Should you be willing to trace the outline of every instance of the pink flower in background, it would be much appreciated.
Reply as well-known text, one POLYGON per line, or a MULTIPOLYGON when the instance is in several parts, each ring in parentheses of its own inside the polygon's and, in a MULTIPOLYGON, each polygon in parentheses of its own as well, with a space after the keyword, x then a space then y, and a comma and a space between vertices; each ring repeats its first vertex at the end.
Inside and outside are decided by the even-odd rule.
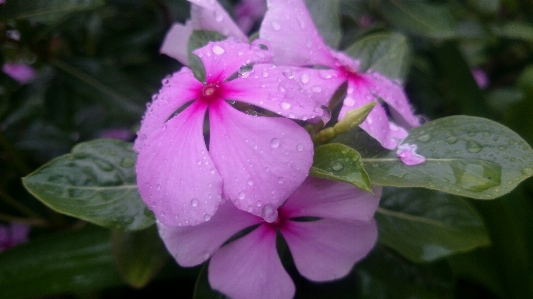
POLYGON ((16 223, 12 223, 7 225, 0 225, 0 252, 5 250, 18 244, 26 242, 28 240, 29 228, 27 225, 16 223))
POLYGON ((134 148, 139 153, 136 166, 138 187, 142 198, 153 211, 161 222, 169 226, 196 225, 210 219, 214 214, 222 198, 230 200, 240 209, 268 219, 269 209, 276 209, 306 178, 312 163, 313 145, 307 131, 289 119, 248 115, 235 109, 225 100, 235 100, 257 106, 291 118, 307 119, 319 116, 321 112, 299 88, 298 84, 284 75, 283 70, 273 65, 263 63, 271 60, 271 52, 261 49, 258 39, 251 45, 230 40, 213 42, 194 52, 203 62, 207 74, 205 83, 199 82, 189 68, 183 68, 164 81, 164 85, 149 107, 143 119, 134 148), (208 145, 204 139, 204 121, 207 111, 209 122, 208 145), (227 80, 243 66, 251 64, 235 80, 227 80))
POLYGON ((237 23, 244 32, 248 32, 252 29, 253 25, 263 17, 266 11, 266 0, 242 0, 235 8, 235 14, 237 19, 237 23))
POLYGON ((229 15, 217 1, 213 0, 188 0, 191 4, 191 9, 190 13, 191 17, 184 25, 177 23, 173 25, 167 33, 161 47, 160 52, 165 54, 177 60, 185 65, 189 65, 188 58, 188 44, 190 36, 194 30, 206 30, 219 32, 228 37, 233 37, 236 41, 247 42, 248 38, 234 22, 229 15))
POLYGON ((208 276, 211 287, 235 299, 261 298, 289 299, 294 296, 295 286, 282 265, 276 249, 276 233, 279 231, 287 243, 296 267, 301 275, 312 281, 328 281, 340 278, 348 274, 356 262, 364 258, 373 247, 377 239, 377 227, 373 217, 378 206, 381 188, 374 188, 374 195, 358 189, 350 184, 314 178, 309 178, 289 197, 284 205, 278 209, 270 206, 271 223, 265 222, 260 218, 239 210, 228 204, 222 204, 217 213, 209 222, 193 227, 171 227, 158 223, 160 235, 169 251, 180 265, 186 267, 199 265, 211 257, 208 269, 208 276), (257 226, 253 231, 223 246, 226 241, 237 233, 251 226, 257 226), (309 222, 310 217, 319 219, 309 222))
POLYGON ((398 157, 405 164, 409 166, 421 164, 421 163, 425 162, 426 158, 423 156, 416 153, 417 147, 417 146, 418 145, 405 143, 398 146, 396 153, 398 157))
POLYGON ((21 84, 25 84, 31 81, 36 75, 35 70, 30 66, 26 64, 22 63, 7 63, 2 66, 3 72, 21 84))
MULTIPOLYGON (((347 111, 364 105, 374 100, 382 101, 386 103, 390 113, 395 122, 390 121, 385 105, 377 105, 360 127, 380 142, 382 146, 388 149, 394 149, 407 135, 405 128, 411 128, 419 125, 419 120, 413 113, 402 87, 390 79, 376 72, 371 71, 364 73, 359 72, 359 61, 353 59, 328 47, 319 34, 302 0, 270 0, 268 4, 268 9, 261 26, 260 37, 269 41, 270 48, 274 53, 273 63, 282 65, 303 66, 314 66, 329 67, 328 73, 324 72, 321 77, 324 81, 320 85, 310 84, 308 76, 296 74, 303 85, 308 91, 318 88, 337 89, 342 83, 347 82, 347 94, 339 115, 339 119, 343 118, 347 111)), ((323 98, 323 104, 326 105, 330 98, 323 98)))
POLYGON ((480 68, 472 68, 471 71, 473 77, 477 84, 480 89, 485 89, 488 87, 489 83, 489 79, 486 73, 480 68))

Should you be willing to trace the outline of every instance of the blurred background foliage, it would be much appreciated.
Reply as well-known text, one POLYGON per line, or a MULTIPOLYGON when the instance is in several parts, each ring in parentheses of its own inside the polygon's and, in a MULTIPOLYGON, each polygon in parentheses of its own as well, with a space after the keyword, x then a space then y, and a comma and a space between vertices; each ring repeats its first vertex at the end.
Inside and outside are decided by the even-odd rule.
MULTIPOLYGON (((0 57, 2 64, 13 62, 28 64, 37 71, 37 76, 27 84, 20 84, 4 73, 0 73, 0 222, 20 222, 31 226, 30 241, 0 253, 0 298, 142 298, 156 294, 163 298, 223 298, 209 291, 203 269, 180 269, 165 251, 152 228, 135 232, 110 231, 55 212, 31 196, 21 185, 21 178, 52 158, 68 153, 75 144, 102 137, 114 137, 119 131, 123 140, 132 141, 147 103, 159 88, 164 77, 179 69, 181 64, 158 52, 165 33, 173 22, 184 22, 189 16, 189 3, 184 0, 8 0, 0 8, 0 57)), ((452 0, 448 1, 352 0, 335 0, 342 32, 339 48, 345 49, 364 36, 379 32, 399 32, 408 36, 411 55, 403 80, 415 110, 428 120, 459 114, 486 117, 506 125, 533 145, 533 2, 526 0, 452 0)), ((297 298, 517 298, 533 298, 533 181, 527 180, 509 194, 492 201, 468 200, 467 204, 477 211, 486 227, 491 244, 472 251, 450 255, 435 261, 415 261, 391 249, 381 242, 369 256, 357 266, 350 276, 332 283, 313 284, 300 277, 288 259, 287 268, 297 284, 297 298)), ((230 11, 237 1, 221 1, 230 11)))

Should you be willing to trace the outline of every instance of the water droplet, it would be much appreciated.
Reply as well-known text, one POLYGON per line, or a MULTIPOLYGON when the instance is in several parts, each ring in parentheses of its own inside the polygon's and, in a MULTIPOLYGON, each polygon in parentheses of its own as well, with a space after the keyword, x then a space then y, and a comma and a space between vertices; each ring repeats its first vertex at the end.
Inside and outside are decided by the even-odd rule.
POLYGON ((455 136, 450 136, 446 138, 446 142, 449 144, 455 144, 458 140, 459 139, 455 136))
POLYGON ((265 78, 269 76, 268 72, 264 71, 262 74, 263 77, 265 78))
POLYGON ((216 10, 214 13, 215 19, 217 22, 221 22, 223 19, 223 15, 220 11, 216 10))
POLYGON ((331 168, 336 171, 343 169, 343 164, 338 161, 336 161, 332 164, 331 168))
POLYGON ((284 178, 282 177, 278 177, 277 182, 281 184, 284 183, 284 178))
POLYGON ((277 138, 273 138, 270 143, 272 148, 276 148, 279 147, 280 143, 279 139, 277 138))
POLYGON ((222 55, 225 51, 223 48, 218 45, 213 45, 212 50, 212 52, 218 55, 222 55))
POLYGON ((432 136, 429 134, 424 134, 420 136, 417 139, 422 142, 427 142, 431 140, 432 136))
POLYGON ((196 198, 193 198, 191 201, 191 205, 194 207, 198 206, 199 202, 196 198))
POLYGON ((275 20, 271 22, 271 24, 272 28, 276 31, 279 31, 281 29, 281 25, 276 21, 275 20))
POLYGON ((277 219, 278 215, 278 211, 271 205, 273 204, 267 204, 262 208, 261 213, 261 215, 264 220, 269 223, 271 223, 275 221, 277 219))
POLYGON ((281 108, 285 110, 289 109, 291 106, 291 104, 286 102, 281 102, 280 105, 281 108))
POLYGON ((532 176, 533 174, 533 168, 527 167, 525 168, 524 168, 521 170, 522 174, 526 175, 527 176, 532 176))
POLYGON ((204 221, 209 221, 211 219, 211 215, 207 214, 205 214, 204 217, 204 221))
POLYGON ((242 191, 238 194, 238 198, 241 200, 243 200, 245 197, 246 196, 244 191, 242 191))
POLYGON ((302 144, 298 144, 296 148, 297 148, 298 151, 303 151, 304 147, 302 144))
POLYGON ((254 184, 252 180, 250 178, 247 182, 248 185, 252 186, 254 184))
POLYGON ((282 71, 282 72, 285 77, 289 79, 293 79, 295 74, 292 68, 287 68, 282 71))
POLYGON ((344 105, 349 106, 353 106, 355 103, 355 99, 354 99, 351 97, 346 97, 344 101, 344 105))
POLYGON ((499 164, 489 161, 480 160, 466 161, 453 161, 450 165, 452 168, 456 180, 455 184, 459 185, 463 188, 471 191, 478 192, 486 190, 492 187, 500 186, 501 182, 501 167, 499 164))
POLYGON ((302 74, 300 80, 301 78, 301 82, 304 84, 307 84, 310 80, 309 76, 307 75, 309 74, 302 74))
POLYGON ((466 144, 466 148, 468 152, 473 153, 477 153, 481 151, 482 150, 482 146, 478 143, 477 142, 472 140, 468 140, 466 144))
POLYGON ((313 92, 318 93, 322 91, 321 87, 317 86, 314 86, 312 89, 313 92))

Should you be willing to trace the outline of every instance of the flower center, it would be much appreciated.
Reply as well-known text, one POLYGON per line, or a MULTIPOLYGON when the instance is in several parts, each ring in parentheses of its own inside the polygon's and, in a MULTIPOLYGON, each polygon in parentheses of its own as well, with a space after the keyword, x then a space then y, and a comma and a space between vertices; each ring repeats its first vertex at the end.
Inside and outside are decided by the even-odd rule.
POLYGON ((216 84, 205 84, 201 91, 201 94, 200 99, 205 101, 209 103, 220 98, 221 97, 220 92, 220 85, 215 83, 216 84))

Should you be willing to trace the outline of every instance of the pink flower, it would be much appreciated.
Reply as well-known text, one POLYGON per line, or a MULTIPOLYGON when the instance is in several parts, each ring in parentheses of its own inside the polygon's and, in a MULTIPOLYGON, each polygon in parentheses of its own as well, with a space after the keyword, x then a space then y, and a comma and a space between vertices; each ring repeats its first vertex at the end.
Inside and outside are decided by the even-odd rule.
POLYGON ((35 77, 36 73, 34 69, 30 66, 26 64, 22 63, 7 63, 2 66, 3 72, 21 84, 25 84, 31 81, 35 77))
POLYGON ((5 250, 18 244, 26 242, 28 238, 29 228, 27 225, 16 223, 12 223, 8 225, 0 225, 0 252, 5 250))
POLYGON ((489 84, 489 79, 486 73, 480 68, 473 68, 472 70, 471 68, 471 73, 476 83, 481 90, 482 88, 482 90, 487 88, 489 84))
MULTIPOLYGON (((284 65, 301 66, 318 66, 330 68, 330 73, 322 75, 328 82, 319 86, 332 89, 340 86, 343 82, 347 82, 347 94, 340 112, 339 119, 343 118, 347 111, 364 105, 374 100, 382 101, 386 103, 395 122, 390 121, 384 104, 375 107, 360 127, 380 142, 383 147, 393 149, 408 135, 405 129, 419 125, 419 120, 413 113, 406 97, 400 85, 379 73, 370 71, 365 73, 359 72, 359 61, 353 59, 328 47, 320 36, 302 0, 270 0, 268 4, 268 10, 263 20, 260 31, 260 37, 269 41, 274 55, 273 63, 284 65)), ((305 85, 308 90, 315 86, 305 85)), ((323 104, 330 99, 325 98, 323 104)), ((306 78, 301 78, 302 83, 306 78)))
POLYGON ((247 42, 248 38, 234 22, 229 15, 217 1, 213 0, 188 0, 191 4, 191 12, 190 10, 191 19, 187 21, 185 25, 177 23, 173 25, 167 33, 161 47, 160 52, 174 58, 185 65, 189 65, 188 58, 188 44, 190 36, 194 30, 206 30, 219 32, 228 37, 233 37, 236 41, 247 42))
POLYGON ((234 100, 257 106, 287 117, 298 119, 307 119, 319 116, 322 110, 314 106, 305 93, 300 92, 298 84, 282 74, 283 70, 273 65, 263 63, 271 60, 271 53, 259 47, 260 40, 256 40, 252 45, 227 40, 220 42, 212 42, 194 52, 203 62, 207 74, 205 83, 199 82, 188 68, 183 68, 164 81, 164 85, 149 107, 143 119, 134 148, 139 153, 136 166, 138 187, 142 198, 155 213, 160 221, 169 226, 195 225, 208 220, 213 216, 222 198, 229 199, 240 209, 263 217, 268 211, 265 207, 277 208, 305 179, 312 164, 313 146, 309 134, 301 127, 289 119, 248 115, 235 109, 225 100, 234 100), (255 64, 233 80, 227 81, 241 66, 255 64), (208 111, 209 125, 208 146, 204 140, 204 120, 208 111))
POLYGON ((425 162, 426 158, 423 156, 416 153, 417 147, 417 146, 418 145, 405 143, 398 146, 396 153, 398 157, 405 164, 409 166, 421 164, 421 163, 425 162))
POLYGON ((270 208, 272 217, 275 221, 268 223, 255 216, 236 209, 231 205, 223 204, 215 216, 209 222, 193 227, 171 227, 158 223, 160 234, 167 248, 179 264, 186 267, 198 265, 211 257, 208 269, 208 277, 212 287, 234 299, 248 298, 269 299, 289 299, 294 296, 295 287, 282 265, 276 249, 276 234, 278 230, 287 243, 297 269, 307 279, 318 282, 338 279, 348 274, 356 262, 365 257, 375 244, 377 237, 377 227, 373 217, 378 206, 381 188, 374 188, 374 195, 360 190, 346 183, 313 178, 309 178, 289 197, 284 205, 278 209, 270 208), (229 238, 251 226, 257 226, 254 230, 240 238, 222 246, 229 238), (315 221, 308 221, 311 216, 315 221))
POLYGON ((259 21, 264 15, 266 11, 266 0, 243 0, 238 4, 236 5, 235 10, 238 26, 245 32, 249 32, 257 21, 259 21))

